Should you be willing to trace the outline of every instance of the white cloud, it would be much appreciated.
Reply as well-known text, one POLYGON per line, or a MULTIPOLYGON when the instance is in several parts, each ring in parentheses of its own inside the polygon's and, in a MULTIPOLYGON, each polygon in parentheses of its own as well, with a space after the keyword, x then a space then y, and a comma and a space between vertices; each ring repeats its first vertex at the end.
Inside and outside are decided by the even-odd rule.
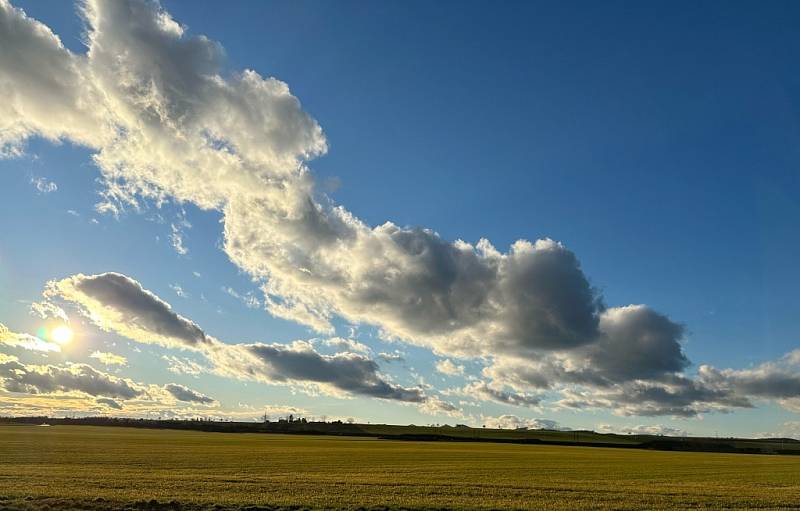
POLYGON ((221 288, 225 293, 235 298, 243 303, 247 307, 253 309, 257 309, 262 308, 263 305, 259 299, 251 292, 241 293, 228 286, 225 286, 221 288))
POLYGON ((372 351, 367 345, 352 339, 350 339, 335 337, 323 341, 323 345, 335 348, 339 350, 369 355, 372 351))
POLYGON ((542 430, 547 430, 568 431, 569 429, 552 420, 547 419, 529 418, 525 418, 512 415, 503 415, 498 417, 488 416, 482 417, 482 422, 487 428, 498 429, 519 429, 542 430))
POLYGON ((389 363, 394 362, 401 362, 405 361, 405 354, 396 349, 395 351, 391 353, 385 352, 381 352, 378 354, 378 358, 384 361, 389 363))
POLYGON ((11 111, 6 118, 6 144, 18 144, 31 135, 68 139, 92 148, 106 187, 104 209, 114 211, 127 204, 138 205, 141 199, 187 201, 205 209, 218 208, 223 214, 225 251, 236 264, 263 284, 268 309, 277 316, 299 321, 327 334, 332 332, 330 320, 335 313, 351 321, 375 324, 387 333, 443 351, 481 354, 569 348, 591 342, 597 333, 598 301, 573 254, 552 240, 517 241, 505 255, 482 239, 475 247, 464 242, 448 243, 431 230, 401 228, 389 222, 371 229, 344 209, 318 199, 314 181, 304 162, 326 151, 327 145, 319 125, 303 111, 284 83, 248 70, 230 77, 221 76, 222 47, 206 38, 190 36, 155 4, 137 0, 118 1, 92 0, 84 5, 89 51, 85 56, 70 53, 47 28, 5 3, 0 11, 5 22, 19 27, 8 34, 4 47, 25 47, 21 55, 12 52, 1 63, 0 85, 13 90, 11 111), (49 64, 62 71, 60 79, 36 84, 38 66, 49 64), (55 111, 55 115, 37 115, 40 110, 55 111))
POLYGON ((176 221, 170 224, 170 228, 171 232, 169 238, 174 250, 180 255, 185 255, 189 252, 184 243, 185 235, 185 231, 192 228, 191 223, 187 220, 185 211, 181 210, 176 221))
POLYGON ((146 391, 143 387, 131 381, 113 376, 96 370, 85 364, 69 364, 65 366, 43 365, 26 365, 14 360, 0 362, 0 382, 5 390, 12 392, 34 394, 44 394, 75 391, 94 396, 99 396, 123 399, 131 399, 143 395, 146 391))
POLYGON ((206 406, 219 406, 215 400, 183 385, 173 383, 163 386, 142 383, 119 377, 98 370, 86 364, 68 363, 64 365, 30 365, 21 363, 17 358, 0 355, 0 411, 4 408, 2 401, 22 403, 28 413, 45 405, 51 408, 74 409, 89 413, 99 405, 104 409, 123 410, 140 413, 169 410, 179 412, 180 402, 206 406), (65 402, 71 404, 64 407, 65 402))
POLYGON ((52 318, 56 318, 69 323, 69 318, 64 310, 46 299, 40 302, 32 302, 30 306, 30 313, 33 315, 43 319, 52 318))
POLYGON ((407 388, 390 383, 379 374, 377 363, 366 356, 354 353, 339 353, 332 355, 322 355, 316 352, 310 342, 296 341, 289 345, 264 343, 228 345, 220 343, 212 345, 206 353, 214 363, 219 373, 244 379, 254 379, 268 383, 285 383, 304 386, 332 395, 358 394, 369 397, 417 403, 425 402, 427 398, 420 388, 407 388))
POLYGON ((127 358, 121 355, 116 354, 108 352, 95 351, 88 357, 96 359, 105 365, 112 365, 127 366, 127 358))
POLYGON ((800 421, 789 421, 781 424, 779 428, 775 431, 758 433, 754 436, 761 438, 790 438, 800 440, 800 421))
POLYGON ((690 436, 688 432, 680 428, 660 424, 648 425, 624 426, 617 426, 606 424, 600 424, 595 427, 595 431, 601 433, 629 434, 634 435, 645 435, 668 436, 683 437, 690 436))
POLYGON ((186 298, 189 296, 188 295, 180 285, 176 284, 172 284, 169 286, 175 293, 175 294, 181 298, 186 298))
POLYGON ((61 351, 60 344, 44 340, 38 337, 27 334, 13 332, 0 322, 0 347, 4 346, 34 351, 49 352, 57 352, 61 351))
POLYGON ((420 404, 418 406, 418 410, 423 413, 432 416, 445 415, 456 418, 463 419, 467 418, 465 414, 456 406, 435 396, 431 396, 420 404))
POLYGON ((42 194, 46 194, 54 192, 58 190, 58 185, 54 182, 50 181, 43 177, 32 177, 30 183, 36 188, 38 192, 42 194))
POLYGON ((206 404, 211 404, 216 403, 216 400, 182 385, 174 383, 166 384, 164 389, 179 401, 206 404))
POLYGON ((176 374, 181 374, 190 375, 195 377, 203 373, 211 372, 211 369, 193 360, 182 358, 172 355, 162 355, 162 359, 168 363, 168 370, 176 374))
POLYGON ((123 410, 123 405, 119 401, 109 398, 96 398, 95 402, 102 405, 115 410, 123 410))
POLYGON ((449 359, 443 359, 436 362, 435 367, 438 372, 451 376, 462 375, 464 374, 464 366, 455 364, 449 359))
POLYGON ((188 253, 188 249, 184 246, 183 233, 175 224, 171 224, 171 228, 170 241, 175 251, 180 255, 185 255, 188 253))
POLYGON ((107 273, 98 275, 86 275, 80 274, 58 281, 52 281, 48 283, 44 292, 45 300, 51 303, 56 299, 64 300, 79 306, 79 310, 91 321, 103 330, 112 331, 138 342, 146 342, 187 349, 196 349, 201 345, 210 342, 203 331, 194 323, 174 312, 169 304, 149 291, 143 289, 138 282, 119 273, 107 273))
POLYGON ((541 404, 543 397, 538 394, 532 394, 512 392, 503 389, 486 383, 477 381, 469 384, 458 392, 462 395, 486 401, 494 401, 503 404, 525 407, 536 408, 541 404))

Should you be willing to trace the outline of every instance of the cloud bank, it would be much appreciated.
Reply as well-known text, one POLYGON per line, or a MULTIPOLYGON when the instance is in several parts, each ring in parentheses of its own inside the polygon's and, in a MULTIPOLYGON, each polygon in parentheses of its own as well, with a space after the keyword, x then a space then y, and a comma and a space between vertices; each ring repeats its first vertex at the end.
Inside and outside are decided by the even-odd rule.
POLYGON ((73 364, 63 367, 50 365, 42 366, 31 366, 23 364, 15 360, 7 360, 0 363, 0 378, 6 391, 35 394, 78 391, 93 396, 100 396, 123 399, 130 399, 141 396, 145 391, 130 381, 112 376, 96 370, 85 364, 73 364))
POLYGON ((34 396, 25 398, 35 403, 66 403, 73 400, 83 407, 83 411, 90 411, 95 405, 116 410, 124 410, 132 403, 134 409, 141 411, 162 411, 174 409, 177 402, 181 402, 207 406, 219 404, 214 399, 183 385, 172 383, 162 386, 137 382, 130 379, 118 377, 96 369, 87 364, 69 363, 62 365, 39 365, 22 363, 16 357, 0 354, 0 398, 9 399, 8 395, 19 395, 34 396))
MULTIPOLYGON (((58 310, 62 308, 54 302, 70 304, 98 327, 121 335, 137 342, 153 343, 168 347, 195 351, 206 357, 214 366, 213 370, 223 375, 272 383, 287 383, 311 386, 335 395, 357 394, 372 397, 411 402, 423 402, 425 397, 420 389, 403 387, 389 383, 380 376, 377 363, 363 354, 364 346, 357 343, 336 338, 329 340, 326 344, 358 350, 363 353, 345 352, 329 355, 319 354, 311 343, 299 341, 289 345, 259 343, 245 344, 228 344, 208 335, 194 322, 176 313, 168 303, 131 278, 122 274, 109 272, 95 275, 78 274, 61 280, 48 282, 44 292, 45 302, 41 309, 58 310)), ((197 367, 183 363, 174 367, 197 367)), ((108 357, 97 355, 101 361, 107 361, 108 357)), ((167 388, 177 398, 176 390, 167 388)))

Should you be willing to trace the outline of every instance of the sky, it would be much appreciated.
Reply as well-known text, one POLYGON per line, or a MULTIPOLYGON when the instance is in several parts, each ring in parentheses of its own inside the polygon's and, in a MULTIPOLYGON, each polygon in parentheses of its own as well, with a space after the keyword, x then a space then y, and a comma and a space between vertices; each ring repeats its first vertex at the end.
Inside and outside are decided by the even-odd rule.
POLYGON ((0 414, 213 417, 247 420, 288 415, 401 424, 458 424, 702 435, 800 436, 799 271, 800 74, 796 71, 800 6, 792 2, 604 2, 247 2, 107 1, 0 1, 0 244, 0 414))

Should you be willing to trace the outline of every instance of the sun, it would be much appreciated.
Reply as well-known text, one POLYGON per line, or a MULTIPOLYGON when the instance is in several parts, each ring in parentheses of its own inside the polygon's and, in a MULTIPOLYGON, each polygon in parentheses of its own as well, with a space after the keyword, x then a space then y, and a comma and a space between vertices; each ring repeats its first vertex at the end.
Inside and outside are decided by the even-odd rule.
POLYGON ((64 344, 68 343, 72 340, 73 336, 73 332, 68 326, 64 325, 60 325, 51 331, 51 336, 52 340, 60 344, 64 344))

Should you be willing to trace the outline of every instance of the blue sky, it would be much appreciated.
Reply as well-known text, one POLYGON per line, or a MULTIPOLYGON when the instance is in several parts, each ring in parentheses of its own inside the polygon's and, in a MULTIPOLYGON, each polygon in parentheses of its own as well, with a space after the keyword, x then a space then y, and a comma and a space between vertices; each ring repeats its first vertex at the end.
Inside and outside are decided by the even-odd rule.
MULTIPOLYGON (((693 378, 701 365, 762 374, 778 366, 787 386, 798 373, 782 361, 798 347, 798 254, 798 88, 796 28, 800 9, 790 2, 756 3, 503 3, 233 2, 222 11, 214 2, 163 2, 163 9, 187 29, 183 40, 202 34, 224 47, 225 59, 215 72, 227 79, 245 68, 286 83, 324 133, 328 152, 305 160, 316 181, 320 205, 339 204, 371 228, 390 221, 402 228, 431 228, 448 243, 460 239, 474 245, 485 237, 503 254, 517 239, 559 241, 580 260, 580 269, 610 308, 642 303, 685 328, 679 340, 689 364, 678 371, 693 378)), ((308 414, 398 423, 485 422, 507 414, 521 420, 549 418, 567 427, 661 425, 699 434, 777 432, 798 421, 796 400, 787 387, 768 396, 746 394, 754 409, 718 403, 694 416, 622 412, 618 405, 564 407, 561 379, 544 389, 481 372, 512 353, 492 344, 464 353, 392 315, 369 313, 337 296, 324 299, 336 332, 323 333, 301 322, 278 318, 264 310, 260 262, 232 262, 221 241, 225 216, 219 208, 199 208, 191 196, 169 191, 161 207, 144 193, 141 212, 129 207, 117 216, 95 210, 108 184, 92 158, 101 144, 86 144, 66 129, 59 132, 60 144, 42 138, 42 128, 32 128, 21 145, 23 154, 0 161, 0 192, 5 213, 0 221, 0 320, 13 332, 35 334, 43 320, 28 313, 48 281, 112 271, 127 275, 224 343, 281 343, 338 336, 366 343, 385 380, 409 390, 424 381, 424 394, 460 409, 429 411, 423 402, 396 402, 349 392, 350 398, 308 388, 302 381, 252 381, 212 374, 171 373, 163 355, 204 361, 204 355, 155 345, 99 328, 60 296, 76 334, 74 341, 45 363, 88 363, 116 377, 156 385, 178 382, 218 401, 208 414, 258 414, 264 406, 301 408, 308 414), (506 393, 547 396, 536 407, 516 406, 452 391, 479 382, 506 393), (127 366, 106 368, 87 356, 97 350, 125 355, 127 366), (465 375, 443 375, 434 366, 444 359, 465 367, 465 375), (187 252, 180 255, 172 244, 173 225, 178 227, 187 252), (223 289, 257 298, 258 307, 252 309, 223 289), (378 353, 403 352, 404 362, 385 362, 378 353), (58 186, 46 193, 34 185, 39 177, 58 186)), ((58 35, 69 51, 85 56, 84 25, 69 2, 13 2, 58 35)), ((9 348, 8 354, 27 364, 44 364, 40 354, 9 348)), ((747 375, 737 373, 722 385, 742 398, 747 375)), ((587 391, 609 402, 609 387, 587 391)), ((524 354, 537 363, 552 351, 524 354)), ((336 351, 319 343, 314 349, 330 357, 336 351)), ((0 78, 18 88, 11 70, 0 78)), ((25 393, 13 393, 14 402, 25 402, 25 393)), ((613 380, 617 390, 632 382, 613 380)), ((663 374, 649 383, 664 385, 663 374)))

